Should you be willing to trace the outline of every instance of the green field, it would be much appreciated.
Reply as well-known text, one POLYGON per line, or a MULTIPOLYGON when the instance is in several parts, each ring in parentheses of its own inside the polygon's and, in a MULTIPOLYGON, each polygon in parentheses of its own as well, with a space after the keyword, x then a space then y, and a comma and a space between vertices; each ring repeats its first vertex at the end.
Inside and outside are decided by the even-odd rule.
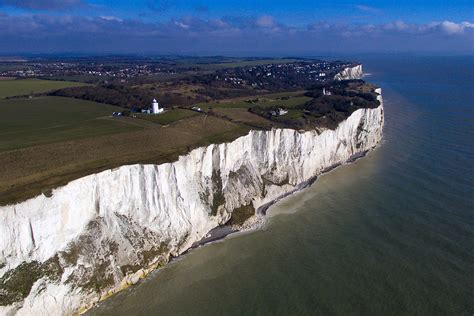
POLYGON ((267 129, 272 127, 276 127, 275 123, 265 118, 250 112, 245 108, 213 108, 213 113, 219 117, 232 120, 232 122, 239 123, 243 123, 255 128, 265 128, 267 129))
POLYGON ((161 114, 156 115, 150 114, 136 114, 137 118, 149 121, 163 125, 168 125, 183 119, 199 115, 199 113, 195 111, 188 110, 182 109, 170 109, 161 114))
POLYGON ((215 108, 249 108, 256 105, 268 107, 273 106, 280 106, 286 108, 292 108, 299 105, 303 104, 311 99, 310 97, 302 96, 293 96, 286 94, 280 94, 264 95, 256 97, 251 97, 247 100, 257 99, 258 97, 258 101, 250 103, 243 100, 232 102, 224 102, 202 103, 196 104, 204 110, 208 110, 210 107, 215 108), (287 97, 289 99, 281 99, 287 97))
POLYGON ((79 86, 85 85, 85 83, 65 81, 42 80, 38 79, 18 79, 14 80, 0 80, 0 99, 3 98, 15 96, 20 96, 41 93, 49 91, 56 90, 68 87, 79 86))
MULTIPOLYGON (((179 156, 187 153, 193 148, 218 143, 231 141, 238 137, 248 133, 250 128, 212 116, 198 115, 184 119, 165 127, 158 124, 136 118, 117 118, 99 119, 91 122, 97 122, 102 120, 117 124, 125 122, 132 127, 136 124, 144 123, 149 128, 141 128, 137 126, 140 130, 124 133, 115 133, 123 130, 124 126, 119 125, 114 132, 107 135, 98 136, 98 132, 103 132, 105 126, 101 124, 101 129, 94 130, 90 125, 85 128, 66 131, 65 139, 70 140, 74 133, 86 133, 93 132, 95 137, 88 137, 71 141, 64 141, 6 151, 0 151, 0 205, 21 201, 35 196, 43 192, 47 194, 53 188, 63 185, 72 180, 94 173, 128 164, 142 163, 151 164, 159 164, 177 160, 179 156)), ((21 137, 9 135, 16 140, 21 137)), ((30 131, 30 137, 35 132, 30 131)))
POLYGON ((122 111, 122 108, 94 102, 64 97, 48 96, 30 98, 0 99, 0 205, 24 200, 83 176, 93 173, 127 164, 140 163, 152 163, 157 164, 176 160, 178 156, 187 153, 192 148, 232 140, 249 132, 249 127, 221 118, 185 109, 170 109, 159 115, 145 115, 137 114, 137 117, 111 117, 112 112, 122 111))
POLYGON ((267 94, 260 95, 260 97, 266 99, 270 99, 274 100, 279 99, 286 97, 297 97, 304 96, 304 93, 307 91, 305 90, 301 90, 299 91, 283 92, 279 92, 267 94))
POLYGON ((292 108, 298 105, 304 104, 305 103, 310 100, 312 99, 309 97, 301 96, 303 97, 293 97, 286 100, 265 100, 261 102, 256 103, 257 105, 266 106, 281 106, 287 108, 292 108))
POLYGON ((114 119, 108 118, 113 111, 121 111, 121 108, 88 101, 59 97, 38 97, 30 99, 18 99, 0 100, 0 151, 8 150, 63 141, 142 129, 138 124, 132 124, 120 118, 114 119))
POLYGON ((291 119, 297 119, 302 117, 303 113, 301 110, 294 110, 290 109, 287 114, 280 116, 274 117, 273 119, 277 122, 284 123, 291 119))

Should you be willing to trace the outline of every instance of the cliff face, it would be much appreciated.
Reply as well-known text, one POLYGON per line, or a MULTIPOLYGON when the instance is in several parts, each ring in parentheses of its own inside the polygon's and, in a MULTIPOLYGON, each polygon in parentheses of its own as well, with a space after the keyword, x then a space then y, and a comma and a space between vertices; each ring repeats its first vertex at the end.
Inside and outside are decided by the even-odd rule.
POLYGON ((158 165, 136 165, 126 166, 81 178, 53 191, 52 197, 40 196, 21 203, 0 208, 0 306, 0 313, 15 312, 22 314, 70 314, 96 301, 102 296, 136 281, 152 267, 166 263, 170 254, 178 255, 202 238, 213 228, 228 221, 234 212, 242 208, 255 209, 295 189, 297 185, 309 180, 331 166, 345 162, 354 155, 372 149, 381 139, 384 119, 382 105, 374 109, 360 109, 354 112, 334 130, 300 132, 289 129, 276 129, 269 131, 254 131, 232 142, 195 149, 175 162, 158 165), (19 289, 18 284, 28 284, 19 289))
POLYGON ((362 65, 360 64, 353 67, 349 67, 345 68, 333 78, 336 80, 346 80, 359 79, 361 78, 363 74, 362 65))

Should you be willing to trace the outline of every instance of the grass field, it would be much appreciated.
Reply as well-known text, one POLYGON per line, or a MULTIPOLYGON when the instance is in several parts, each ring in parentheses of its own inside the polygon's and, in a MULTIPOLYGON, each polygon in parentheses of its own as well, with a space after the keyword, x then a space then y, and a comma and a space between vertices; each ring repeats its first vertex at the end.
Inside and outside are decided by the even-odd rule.
POLYGON ((12 99, 0 101, 0 151, 3 151, 76 139, 99 136, 108 134, 133 131, 144 128, 136 124, 129 123, 120 119, 103 119, 115 111, 120 111, 122 108, 82 100, 59 97, 38 97, 30 99, 12 99))
POLYGON ((232 140, 247 133, 252 128, 265 128, 278 127, 281 122, 273 122, 249 112, 248 108, 256 104, 265 106, 278 105, 291 109, 289 115, 296 115, 300 112, 291 108, 306 101, 301 92, 295 92, 261 95, 254 97, 230 99, 219 103, 205 103, 200 107, 207 109, 213 105, 213 115, 206 115, 186 109, 170 109, 159 115, 151 115, 137 114, 137 118, 129 117, 111 117, 111 112, 123 110, 118 107, 82 100, 60 97, 41 97, 0 100, 0 205, 17 202, 35 196, 83 176, 127 164, 142 163, 158 164, 175 160, 195 147, 232 140), (244 102, 245 100, 259 98, 255 103, 244 102))
POLYGON ((217 116, 230 119, 234 122, 239 123, 243 123, 252 126, 260 128, 265 128, 267 129, 272 127, 276 127, 274 123, 258 115, 249 112, 248 109, 242 108, 217 108, 213 110, 217 116))
POLYGON ((183 119, 193 117, 201 114, 199 112, 183 109, 170 109, 161 114, 156 115, 146 114, 136 114, 139 119, 150 121, 162 125, 168 125, 176 122, 183 119))
POLYGON ((50 190, 82 176, 127 164, 140 163, 161 163, 173 161, 181 154, 185 154, 194 147, 230 141, 249 132, 251 124, 264 127, 268 122, 262 118, 250 113, 245 109, 222 109, 230 112, 213 115, 206 115, 186 109, 170 109, 159 115, 136 115, 139 117, 111 117, 112 112, 121 111, 123 108, 71 98, 48 96, 41 97, 4 99, 0 101, 0 205, 18 202, 50 190))
POLYGON ((256 103, 257 105, 266 106, 281 106, 287 108, 292 108, 298 105, 300 105, 312 99, 309 97, 303 96, 301 97, 293 97, 286 100, 265 100, 256 103))
MULTIPOLYGON (((233 123, 226 120, 211 116, 199 115, 181 120, 167 127, 163 127, 157 124, 153 124, 154 128, 147 128, 132 132, 117 134, 111 134, 98 137, 79 139, 44 145, 0 152, 0 205, 17 202, 30 198, 78 178, 107 169, 127 164, 142 163, 149 163, 158 164, 176 160, 180 154, 185 154, 195 147, 230 141, 249 132, 249 127, 233 123)), ((143 120, 135 119, 129 119, 134 122, 143 120)))
POLYGON ((299 93, 296 95, 291 95, 289 92, 284 94, 272 94, 264 95, 253 97, 248 97, 244 99, 240 98, 234 101, 230 100, 223 102, 200 103, 196 105, 207 111, 210 107, 215 108, 249 108, 256 105, 263 106, 279 106, 287 108, 292 108, 298 105, 303 104, 312 99, 309 97, 303 96, 299 93), (254 99, 258 99, 258 101, 250 103, 245 101, 254 99))
POLYGON ((15 80, 0 80, 0 99, 8 97, 26 95, 45 92, 49 91, 56 90, 68 87, 85 85, 85 83, 65 81, 39 80, 41 79, 19 79, 15 80))
POLYGON ((282 116, 278 116, 273 119, 277 122, 283 123, 289 120, 290 119, 296 119, 302 117, 303 114, 302 111, 298 110, 294 110, 290 109, 289 111, 288 109, 288 113, 282 116))

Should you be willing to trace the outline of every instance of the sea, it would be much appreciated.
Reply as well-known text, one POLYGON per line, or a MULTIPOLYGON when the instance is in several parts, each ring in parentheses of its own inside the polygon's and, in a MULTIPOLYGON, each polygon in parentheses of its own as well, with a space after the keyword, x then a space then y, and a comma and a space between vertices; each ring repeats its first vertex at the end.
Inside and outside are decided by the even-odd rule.
POLYGON ((266 226, 260 230, 232 235, 223 240, 194 250, 160 270, 154 272, 142 282, 112 297, 90 311, 90 315, 413 315, 474 315, 474 56, 436 56, 384 55, 360 57, 368 81, 382 87, 385 107, 384 139, 379 147, 355 163, 342 166, 318 178, 314 185, 279 202, 269 209, 266 226))

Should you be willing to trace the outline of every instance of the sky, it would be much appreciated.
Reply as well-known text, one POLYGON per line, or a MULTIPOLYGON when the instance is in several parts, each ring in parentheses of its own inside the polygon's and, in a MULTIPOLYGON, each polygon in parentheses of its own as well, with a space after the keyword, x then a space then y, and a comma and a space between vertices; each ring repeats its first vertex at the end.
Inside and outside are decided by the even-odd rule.
POLYGON ((251 0, 230 1, 220 0, 136 0, 0 0, 0 54, 35 53, 85 53, 106 54, 110 53, 139 54, 253 55, 303 55, 359 53, 419 53, 442 54, 474 54, 474 0, 399 0, 395 1, 321 0, 293 0, 289 1, 251 0))

